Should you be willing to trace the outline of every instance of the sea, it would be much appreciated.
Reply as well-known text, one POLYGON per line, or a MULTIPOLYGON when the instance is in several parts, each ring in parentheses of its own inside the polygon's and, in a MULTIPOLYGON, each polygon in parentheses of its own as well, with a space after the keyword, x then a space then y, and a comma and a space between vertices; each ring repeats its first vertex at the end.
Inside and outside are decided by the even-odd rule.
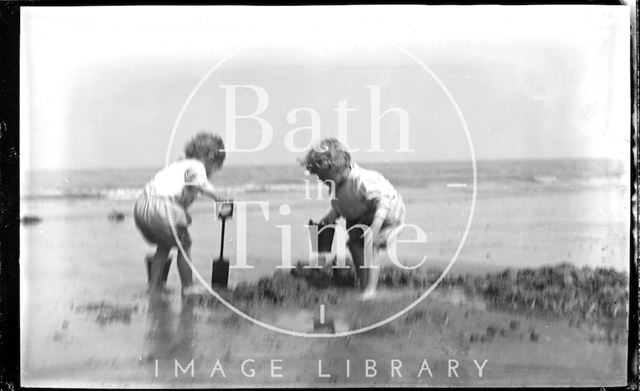
MULTIPOLYGON (((406 222, 420 228, 427 236, 427 241, 402 243, 396 256, 410 264, 416 264, 426 256, 426 267, 444 268, 459 251, 452 273, 497 271, 507 267, 534 267, 568 262, 578 266, 605 267, 629 270, 630 177, 628 162, 607 159, 537 160, 477 161, 475 182, 471 162, 398 162, 362 163, 361 167, 379 171, 398 189, 406 206, 406 222)), ((20 211, 21 219, 21 258, 40 267, 43 259, 72 267, 87 267, 86 272, 120 276, 133 270, 139 272, 139 276, 119 280, 119 289, 137 289, 144 280, 143 257, 155 248, 144 241, 133 222, 133 205, 144 186, 161 167, 136 169, 33 171, 22 174, 20 211)), ((224 236, 224 256, 236 262, 242 253, 255 269, 234 271, 230 278, 236 283, 255 280, 273 274, 288 250, 292 261, 307 260, 309 255, 309 232, 305 225, 310 219, 318 221, 329 209, 328 198, 304 198, 306 181, 311 185, 312 195, 315 178, 307 175, 302 167, 293 165, 227 166, 212 177, 213 186, 239 203, 223 237, 214 204, 208 197, 200 197, 188 211, 193 220, 189 230, 193 241, 192 256, 196 268, 205 276, 209 276, 212 259, 217 257, 224 236), (240 206, 246 201, 266 202, 264 207, 250 206, 243 213, 240 206), (290 229, 291 238, 285 242, 283 229, 290 229)), ((407 229, 403 240, 415 240, 407 229)), ((334 240, 334 249, 341 248, 338 240, 334 240)))
MULTIPOLYGON (((561 159, 557 160, 521 160, 477 161, 476 166, 476 185, 479 196, 525 195, 535 192, 553 192, 589 188, 630 186, 628 165, 625 161, 608 159, 561 159)), ((145 185, 161 167, 153 168, 69 170, 40 170, 27 172, 22 177, 20 197, 22 201, 44 201, 94 199, 104 199, 122 201, 133 201, 145 185)), ((472 191, 474 184, 474 167, 470 161, 458 162, 394 162, 362 163, 362 167, 379 171, 397 188, 416 188, 434 191, 448 187, 457 187, 472 191)), ((306 176, 303 168, 295 165, 256 165, 252 166, 227 166, 217 173, 211 181, 220 192, 234 195, 254 193, 278 193, 304 191, 307 181, 314 181, 314 177, 306 176)))

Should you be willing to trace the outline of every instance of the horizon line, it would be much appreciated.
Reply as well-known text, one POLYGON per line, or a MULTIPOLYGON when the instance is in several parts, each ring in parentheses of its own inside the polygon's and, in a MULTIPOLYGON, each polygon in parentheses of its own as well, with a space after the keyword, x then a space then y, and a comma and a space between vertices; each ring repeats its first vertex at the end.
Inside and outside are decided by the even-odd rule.
MULTIPOLYGON (((542 158, 531 157, 527 158, 492 158, 476 159, 476 163, 483 162, 521 162, 534 161, 538 162, 549 161, 587 161, 606 160, 611 161, 624 162, 626 159, 621 159, 609 157, 548 157, 542 158)), ((22 172, 45 171, 75 171, 120 170, 150 170, 162 168, 162 164, 154 166, 102 167, 76 168, 42 168, 19 170, 22 172)), ((425 163, 429 164, 456 163, 471 163, 470 159, 448 160, 437 160, 414 160, 378 161, 365 161, 361 163, 365 165, 371 164, 375 165, 382 164, 412 164, 425 163)), ((233 164, 224 166, 225 168, 234 167, 254 167, 271 166, 275 167, 292 166, 299 166, 295 163, 276 163, 272 164, 256 163, 241 164, 233 164)))

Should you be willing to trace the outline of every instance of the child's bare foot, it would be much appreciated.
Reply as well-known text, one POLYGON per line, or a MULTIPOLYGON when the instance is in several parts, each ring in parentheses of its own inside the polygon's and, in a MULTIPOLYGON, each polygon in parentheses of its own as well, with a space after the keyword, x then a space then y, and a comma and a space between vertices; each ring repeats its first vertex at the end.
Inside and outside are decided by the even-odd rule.
POLYGON ((166 285, 166 282, 162 282, 160 286, 158 287, 154 287, 150 284, 148 284, 147 291, 148 294, 155 295, 165 295, 172 294, 175 290, 175 289, 166 285))
POLYGON ((366 301, 374 299, 376 296, 376 290, 374 289, 368 289, 364 291, 363 291, 359 298, 361 302, 362 301, 366 301))
POLYGON ((147 290, 147 292, 150 296, 155 297, 160 297, 162 294, 162 289, 161 287, 149 286, 147 290))
POLYGON ((149 301, 148 310, 151 312, 162 311, 166 311, 169 307, 169 303, 165 295, 151 295, 149 301))
POLYGON ((194 284, 187 287, 183 287, 182 290, 182 296, 195 296, 202 295, 207 293, 207 291, 202 285, 198 284, 194 284))
POLYGON ((147 293, 151 295, 152 296, 159 296, 162 294, 163 288, 163 284, 161 283, 155 283, 155 284, 151 281, 150 280, 147 286, 147 293))
POLYGON ((168 287, 165 285, 163 285, 162 290, 163 294, 171 294, 173 293, 175 289, 170 287, 168 287))

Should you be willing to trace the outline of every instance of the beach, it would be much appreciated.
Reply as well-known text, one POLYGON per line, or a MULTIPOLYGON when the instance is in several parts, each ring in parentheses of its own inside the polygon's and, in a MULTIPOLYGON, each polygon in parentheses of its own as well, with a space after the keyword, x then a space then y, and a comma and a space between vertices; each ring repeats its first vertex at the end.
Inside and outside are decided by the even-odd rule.
MULTIPOLYGON (((365 333, 339 338, 306 338, 284 335, 259 327, 221 305, 181 300, 179 280, 174 265, 168 275, 168 291, 160 302, 151 303, 146 293, 145 255, 154 251, 135 228, 132 213, 136 184, 143 185, 138 178, 109 197, 55 196, 22 197, 21 214, 41 217, 40 223, 21 226, 21 257, 22 385, 27 386, 49 385, 119 387, 207 387, 291 385, 321 387, 336 385, 514 386, 535 385, 613 386, 626 384, 627 337, 608 341, 599 327, 577 327, 570 318, 491 307, 484 298, 440 287, 400 318, 365 333), (187 372, 174 377, 176 359, 185 368, 193 360, 194 377, 187 372), (489 329, 506 330, 480 342, 489 329), (255 368, 255 377, 247 376, 240 368, 247 359, 244 369, 255 368), (122 212, 122 218, 107 218, 114 211, 122 212), (376 375, 365 369, 375 361, 376 375), (477 367, 487 360, 481 378, 477 367), (423 367, 423 360, 427 360, 431 375, 423 367), (458 363, 456 375, 449 370, 458 363)), ((491 171, 480 165, 475 205, 470 171, 444 178, 447 169, 426 179, 403 180, 401 169, 388 175, 406 202, 408 223, 419 225, 427 233, 427 242, 398 245, 398 258, 408 266, 427 256, 422 270, 449 270, 447 276, 478 276, 510 270, 533 269, 565 263, 579 269, 610 268, 628 276, 629 222, 629 181, 618 171, 586 172, 581 181, 567 182, 560 172, 566 173, 567 163, 559 168, 548 163, 549 171, 522 182, 520 173, 498 164, 491 171), (466 240, 454 263, 450 263, 464 236, 466 240), (496 180, 497 167, 507 172, 496 180), (446 186, 462 182, 466 186, 446 186)), ((246 244, 246 261, 253 269, 232 269, 229 276, 231 288, 272 276, 282 262, 284 225, 291 227, 290 251, 293 262, 309 260, 307 221, 320 218, 328 209, 329 200, 305 199, 302 175, 293 183, 252 184, 251 191, 233 192, 234 200, 246 203, 264 202, 269 216, 253 203, 227 223, 225 253, 232 265, 238 260, 238 244, 246 244), (246 219, 246 238, 239 237, 240 218, 246 219), (282 213, 286 203, 291 213, 282 213)), ((378 300, 360 304, 348 288, 336 303, 325 303, 327 318, 335 319, 335 332, 352 330, 387 318, 413 302, 424 290, 381 287, 378 300)), ((218 258, 221 223, 215 219, 212 202, 198 199, 191 209, 192 263, 204 280, 210 281, 212 260, 218 258)), ((256 303, 251 312, 259 320, 291 331, 312 332, 317 307, 256 303)), ((237 190, 238 184, 220 177, 221 186, 237 190)))

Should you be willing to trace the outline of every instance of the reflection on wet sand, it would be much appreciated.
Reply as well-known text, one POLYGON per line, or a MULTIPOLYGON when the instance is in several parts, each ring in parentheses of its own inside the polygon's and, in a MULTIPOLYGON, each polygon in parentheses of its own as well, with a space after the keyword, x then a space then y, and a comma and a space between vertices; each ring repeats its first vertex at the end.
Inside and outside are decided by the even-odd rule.
POLYGON ((173 359, 180 360, 191 360, 193 356, 193 348, 195 331, 193 309, 193 304, 183 301, 180 305, 180 313, 175 315, 170 302, 166 297, 160 296, 149 298, 148 317, 148 328, 145 337, 148 361, 168 359, 172 361, 173 359))

